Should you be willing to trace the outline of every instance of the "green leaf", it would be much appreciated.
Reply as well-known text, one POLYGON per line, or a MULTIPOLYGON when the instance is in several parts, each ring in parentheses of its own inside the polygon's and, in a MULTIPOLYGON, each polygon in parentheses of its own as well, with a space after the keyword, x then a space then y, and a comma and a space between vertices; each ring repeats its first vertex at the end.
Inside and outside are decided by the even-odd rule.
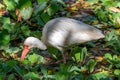
MULTIPOLYGON (((101 71, 103 72, 99 72, 95 74, 91 74, 89 78, 91 80, 106 80, 105 78, 109 78, 109 72, 107 71, 101 71)), ((112 80, 110 79, 106 79, 108 80, 112 80)))
POLYGON ((12 0, 3 0, 6 6, 7 6, 7 10, 15 10, 16 5, 14 1, 12 0))
POLYGON ((38 63, 36 62, 44 63, 45 61, 43 57, 39 55, 34 53, 34 54, 29 56, 28 59, 31 63, 31 64, 38 63))
POLYGON ((9 18, 4 17, 0 19, 3 24, 10 24, 10 18, 9 18))
POLYGON ((108 42, 113 40, 117 40, 116 32, 117 31, 113 30, 107 35, 106 36, 106 41, 108 41, 108 42))
POLYGON ((96 64, 97 64, 97 63, 95 60, 91 59, 87 62, 86 66, 87 68, 90 72, 93 72, 94 69, 96 64))
MULTIPOLYGON (((19 9, 21 9, 21 10, 25 8, 32 7, 32 4, 31 0, 19 0, 19 3, 17 0, 19 9)), ((26 14, 26 13, 25 12, 25 14, 26 14)))
POLYGON ((38 4, 41 4, 45 2, 48 2, 48 0, 37 0, 38 4))
POLYGON ((0 43, 2 45, 8 45, 10 41, 10 35, 6 30, 2 30, 0 33, 0 38, 1 36, 0 43))
POLYGON ((12 30, 12 26, 9 24, 5 24, 1 27, 3 27, 3 29, 5 29, 9 32, 13 31, 12 30))
POLYGON ((111 60, 112 60, 112 55, 110 53, 106 53, 105 56, 106 59, 111 60))
POLYGON ((34 16, 35 16, 41 13, 41 11, 43 11, 47 5, 47 2, 43 2, 41 5, 40 3, 38 7, 34 12, 34 16))
POLYGON ((54 2, 51 2, 51 4, 49 8, 47 10, 48 15, 51 16, 57 12, 59 9, 60 11, 60 6, 57 5, 56 2, 52 1, 54 2))
POLYGON ((98 0, 87 0, 86 3, 88 3, 92 5, 98 2, 98 0))
POLYGON ((28 58, 28 59, 32 64, 36 62, 37 62, 39 56, 36 54, 32 54, 34 55, 30 55, 28 58))
POLYGON ((40 79, 39 75, 33 72, 28 72, 28 73, 24 75, 24 79, 27 80, 40 80, 40 79))
POLYGON ((114 72, 115 75, 120 76, 120 69, 115 69, 114 72))
POLYGON ((15 79, 15 75, 14 74, 10 74, 8 77, 8 80, 14 80, 15 79))
POLYGON ((43 76, 47 76, 48 75, 47 70, 46 68, 42 67, 41 72, 45 75, 43 76))
POLYGON ((76 71, 80 72, 80 69, 76 66, 72 66, 70 70, 70 72, 76 71))
POLYGON ((57 55, 59 51, 57 49, 50 47, 48 48, 48 52, 52 54, 52 56, 56 59, 58 59, 56 55, 56 53, 57 55))
POLYGON ((78 63, 81 59, 80 58, 80 54, 82 53, 79 52, 77 53, 75 53, 75 58, 78 63))
POLYGON ((46 23, 50 20, 50 16, 46 13, 42 13, 41 16, 41 17, 44 22, 45 23, 46 23))
POLYGON ((14 70, 17 71, 15 72, 19 74, 19 76, 23 77, 22 73, 22 69, 18 66, 15 64, 14 66, 14 70))
POLYGON ((6 74, 4 73, 0 73, 0 80, 5 80, 5 78, 6 74))
POLYGON ((33 31, 32 30, 31 35, 38 38, 41 38, 42 34, 42 32, 40 31, 33 31), (38 36, 38 34, 39 34, 39 35, 38 36))
POLYGON ((31 17, 33 9, 32 7, 28 7, 26 8, 22 8, 20 11, 21 14, 23 19, 26 20, 27 20, 31 17))
POLYGON ((80 60, 81 62, 85 61, 85 60, 87 56, 87 48, 85 46, 83 49, 82 47, 81 57, 80 55, 80 60))
POLYGON ((36 16, 37 23, 42 26, 46 25, 45 24, 41 17, 40 16, 36 16))
POLYGON ((78 62, 84 62, 86 58, 87 54, 87 49, 86 48, 82 48, 82 49, 78 47, 76 47, 72 49, 71 54, 74 55, 73 59, 78 62))
POLYGON ((108 17, 106 17, 107 13, 102 10, 98 10, 100 11, 96 11, 96 15, 97 14, 99 19, 106 22, 107 20, 108 22, 108 17))
POLYGON ((25 36, 29 36, 30 35, 30 31, 28 26, 22 26, 21 28, 22 32, 25 36))

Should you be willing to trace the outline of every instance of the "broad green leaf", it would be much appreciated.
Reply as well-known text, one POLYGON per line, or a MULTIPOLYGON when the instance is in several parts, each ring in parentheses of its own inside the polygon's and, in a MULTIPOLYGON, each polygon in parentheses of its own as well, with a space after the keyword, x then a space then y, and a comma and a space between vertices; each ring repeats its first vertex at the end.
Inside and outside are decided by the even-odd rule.
POLYGON ((72 66, 70 70, 70 72, 76 71, 80 72, 80 69, 76 66, 72 66))
POLYGON ((108 19, 106 15, 107 15, 107 12, 102 11, 104 10, 100 10, 95 12, 98 16, 99 19, 106 22, 107 20, 108 22, 108 19))
POLYGON ((116 7, 119 7, 120 9, 120 2, 116 1, 117 3, 116 7))
POLYGON ((42 32, 40 31, 31 31, 31 35, 38 38, 41 38, 42 34, 42 32), (38 36, 38 34, 39 34, 39 35, 38 36))
POLYGON ((6 18, 4 17, 0 19, 3 24, 10 24, 10 18, 6 18))
POLYGON ((0 43, 0 44, 4 45, 8 45, 10 41, 10 35, 6 30, 2 30, 0 33, 0 38, 1 36, 0 43))
MULTIPOLYGON (((15 2, 18 2, 18 6, 21 11, 22 9, 31 7, 32 9, 32 4, 31 0, 19 0, 19 2, 17 1, 15 2)), ((25 12, 24 14, 26 14, 25 12)))
POLYGON ((46 25, 45 24, 41 17, 39 16, 37 16, 36 19, 38 24, 42 26, 46 25))
POLYGON ((19 76, 23 77, 22 73, 22 69, 18 66, 15 64, 14 66, 14 70, 17 71, 15 72, 19 74, 19 76))
POLYGON ((49 16, 51 16, 57 12, 59 9, 60 11, 60 6, 58 6, 55 2, 51 2, 51 4, 49 8, 48 6, 47 12, 49 16))
POLYGON ((79 62, 80 62, 80 57, 81 59, 80 55, 81 57, 81 49, 78 47, 76 47, 72 49, 71 53, 73 56, 73 60, 79 62))
MULTIPOLYGON (((109 0, 106 0, 101 4, 107 7, 110 7, 114 5, 112 4, 113 2, 109 0)), ((102 0, 102 1, 103 1, 104 0, 102 0)))
POLYGON ((24 7, 26 8, 22 8, 20 11, 21 14, 23 19, 26 20, 27 20, 31 17, 33 9, 32 7, 26 7, 28 8, 24 7))
POLYGON ((50 16, 48 14, 44 13, 43 14, 42 12, 41 17, 44 22, 45 23, 46 23, 50 20, 50 16))
POLYGON ((47 2, 43 2, 45 3, 39 4, 38 8, 34 11, 34 16, 35 16, 41 13, 41 11, 43 11, 47 5, 47 2))
POLYGON ((47 74, 47 69, 43 67, 42 67, 41 71, 44 75, 45 76, 47 77, 48 73, 47 74))
POLYGON ((14 54, 18 52, 21 51, 20 48, 16 47, 10 47, 12 48, 7 48, 5 51, 7 52, 5 53, 14 54))
POLYGON ((4 73, 0 73, 0 80, 5 80, 5 78, 6 74, 4 73))
POLYGON ((29 56, 28 59, 31 63, 31 64, 38 63, 44 63, 45 61, 43 57, 39 55, 34 53, 34 54, 29 56))
POLYGON ((72 58, 78 62, 84 62, 85 58, 86 60, 87 53, 87 49, 86 48, 82 48, 82 49, 78 47, 76 47, 72 49, 71 54, 75 56, 72 58))
POLYGON ((38 4, 41 4, 45 2, 48 2, 48 0, 37 0, 38 4))
POLYGON ((53 0, 51 1, 57 2, 63 5, 65 5, 63 0, 53 0))
POLYGON ((80 60, 81 52, 77 52, 79 53, 75 53, 75 58, 77 61, 78 63, 81 59, 80 60))
MULTIPOLYGON (((105 80, 103 79, 107 80, 104 78, 109 78, 109 72, 107 71, 101 71, 103 72, 99 72, 95 74, 91 74, 90 76, 92 80, 105 80)), ((110 80, 112 79, 107 79, 110 80)))
POLYGON ((14 1, 10 0, 3 0, 6 6, 7 6, 7 10, 15 10, 16 5, 14 1))
POLYGON ((112 60, 112 55, 110 53, 106 53, 105 56, 106 59, 111 60, 112 60))
POLYGON ((115 69, 114 72, 115 75, 120 76, 120 69, 115 69))
POLYGON ((87 0, 86 3, 88 3, 92 5, 98 2, 98 0, 87 0))
POLYGON ((36 62, 37 62, 39 56, 36 54, 32 54, 34 55, 30 55, 28 58, 28 59, 32 64, 36 62))
POLYGON ((40 79, 39 75, 33 72, 28 72, 28 73, 24 75, 24 80, 40 80, 40 79))
POLYGON ((97 63, 95 60, 91 59, 87 62, 86 66, 87 68, 90 72, 94 72, 93 71, 97 63))
POLYGON ((12 26, 9 24, 5 24, 1 27, 3 27, 3 29, 5 29, 9 32, 13 31, 12 30, 12 26))
POLYGON ((83 48, 82 49, 82 50, 80 58, 81 60, 80 59, 81 62, 85 61, 85 60, 87 56, 87 48, 85 47, 83 48))
POLYGON ((108 42, 113 40, 117 40, 117 38, 115 30, 113 30, 108 34, 107 34, 105 39, 107 40, 105 41, 109 41, 108 42))
POLYGON ((21 28, 22 32, 25 36, 29 36, 30 35, 30 31, 28 26, 22 26, 21 28))
POLYGON ((113 60, 116 61, 118 60, 118 56, 117 55, 113 55, 113 60))
POLYGON ((27 20, 31 17, 33 9, 32 6, 32 2, 29 0, 19 0, 19 2, 18 6, 20 10, 21 15, 24 20, 27 20))
POLYGON ((14 80, 15 79, 15 75, 14 74, 10 74, 8 77, 8 80, 14 80))
POLYGON ((48 48, 48 52, 52 54, 52 56, 56 59, 58 59, 56 55, 57 55, 59 51, 57 49, 50 47, 48 48))

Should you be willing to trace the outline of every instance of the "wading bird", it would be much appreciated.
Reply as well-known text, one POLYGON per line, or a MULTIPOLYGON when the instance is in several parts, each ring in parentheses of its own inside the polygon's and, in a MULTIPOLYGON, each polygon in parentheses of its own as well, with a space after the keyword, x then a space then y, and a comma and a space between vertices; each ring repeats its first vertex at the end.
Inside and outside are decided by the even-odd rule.
POLYGON ((28 37, 24 42, 24 49, 22 53, 21 59, 19 60, 23 61, 26 55, 29 51, 31 48, 35 48, 36 47, 42 50, 46 50, 48 46, 49 47, 51 46, 55 48, 56 48, 60 51, 62 52, 63 60, 64 63, 66 63, 66 58, 65 53, 66 51, 70 46, 86 42, 99 39, 105 37, 104 34, 102 34, 101 30, 98 29, 92 26, 86 24, 80 21, 73 19, 69 18, 65 18, 61 17, 62 18, 56 18, 51 20, 47 22, 43 29, 42 34, 42 38, 41 42, 38 38, 32 37, 28 37))

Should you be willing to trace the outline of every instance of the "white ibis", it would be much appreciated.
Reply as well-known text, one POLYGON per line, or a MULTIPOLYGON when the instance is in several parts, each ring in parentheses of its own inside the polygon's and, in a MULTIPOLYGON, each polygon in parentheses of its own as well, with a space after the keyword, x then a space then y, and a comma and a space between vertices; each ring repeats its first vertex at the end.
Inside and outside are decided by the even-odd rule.
POLYGON ((59 50, 63 53, 63 62, 66 63, 66 59, 64 55, 64 54, 66 50, 67 49, 71 46, 73 45, 82 43, 87 42, 92 40, 96 40, 102 38, 104 38, 105 37, 100 30, 92 26, 86 24, 80 21, 68 18, 58 18, 51 20, 47 22, 47 23, 43 29, 42 36, 42 41, 41 41, 38 39, 34 37, 28 37, 24 42, 24 49, 22 53, 22 55, 20 60, 23 61, 27 53, 28 53, 30 49, 36 47, 42 50, 46 50, 47 48, 47 47, 51 46, 58 49, 59 50))

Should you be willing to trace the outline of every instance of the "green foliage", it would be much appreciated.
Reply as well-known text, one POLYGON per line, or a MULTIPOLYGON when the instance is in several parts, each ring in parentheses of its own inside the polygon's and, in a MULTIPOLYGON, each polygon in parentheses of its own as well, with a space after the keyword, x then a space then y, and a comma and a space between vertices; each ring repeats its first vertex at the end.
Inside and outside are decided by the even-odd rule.
MULTIPOLYGON (((113 0, 115 1, 107 0, 86 0, 85 3, 90 4, 85 6, 89 6, 87 10, 89 11, 89 9, 94 11, 95 15, 86 18, 91 22, 89 23, 96 22, 94 23, 99 22, 104 24, 97 24, 98 27, 101 28, 107 24, 107 28, 109 26, 107 29, 106 34, 107 33, 103 43, 102 42, 98 42, 102 47, 96 46, 96 44, 94 43, 89 43, 87 47, 82 48, 78 46, 71 48, 70 54, 70 60, 67 60, 67 64, 64 65, 63 62, 62 62, 58 60, 62 60, 61 53, 60 55, 58 50, 51 48, 48 49, 48 51, 52 56, 52 61, 48 60, 47 62, 43 56, 36 54, 40 51, 36 50, 37 49, 33 50, 28 54, 23 62, 20 62, 19 57, 16 55, 20 55, 23 48, 23 41, 26 37, 30 36, 34 36, 36 37, 41 38, 43 26, 51 19, 54 18, 61 16, 58 14, 61 13, 67 12, 68 15, 72 12, 66 11, 68 7, 69 9, 69 4, 66 5, 63 1, 63 0, 11 0, 2 0, 0 4, 0 80, 111 80, 115 78, 119 79, 120 80, 120 56, 119 58, 120 50, 120 46, 119 35, 116 31, 115 29, 120 27, 120 11, 119 13, 120 4, 119 0, 113 0), (101 56, 102 54, 103 61, 99 62, 96 61, 96 54, 101 56), (92 48, 96 48, 93 52, 91 50, 92 48), (104 52, 104 50, 109 49, 107 52, 108 53, 104 52), (100 48, 103 48, 103 51, 102 51, 98 51, 102 49, 100 48), (114 28, 114 31, 113 29, 109 28, 114 28)), ((84 10, 80 10, 76 12, 79 13, 84 13, 84 10)), ((80 7, 83 5, 81 3, 76 5, 80 7)), ((75 0, 79 2, 83 0, 75 0)), ((72 16, 75 16, 73 12, 72 16)), ((84 15, 82 15, 83 17, 84 19, 84 15)), ((72 11, 75 12, 77 11, 72 11)))
POLYGON ((15 2, 16 1, 7 0, 3 0, 5 4, 7 7, 6 9, 12 11, 10 10, 15 10, 16 5, 15 2))
POLYGON ((105 57, 107 61, 111 64, 110 67, 111 69, 113 67, 120 68, 120 59, 117 55, 113 55, 113 57, 111 54, 107 53, 106 55, 105 53, 105 57))
POLYGON ((71 53, 73 56, 73 60, 77 62, 81 62, 82 63, 83 61, 84 63, 87 55, 87 49, 86 48, 82 48, 82 50, 80 47, 76 47, 72 49, 71 53))
POLYGON ((119 7, 120 2, 118 0, 114 1, 108 0, 87 0, 87 3, 91 4, 93 6, 90 8, 94 8, 94 12, 100 21, 105 22, 106 22, 108 26, 111 26, 115 28, 120 28, 120 15, 119 10, 117 13, 117 8, 119 8, 120 6, 119 7), (96 5, 97 3, 97 7, 96 5))
POLYGON ((33 72, 30 72, 24 75, 24 80, 29 80, 30 79, 35 80, 39 80, 40 79, 38 74, 37 74, 33 72))

